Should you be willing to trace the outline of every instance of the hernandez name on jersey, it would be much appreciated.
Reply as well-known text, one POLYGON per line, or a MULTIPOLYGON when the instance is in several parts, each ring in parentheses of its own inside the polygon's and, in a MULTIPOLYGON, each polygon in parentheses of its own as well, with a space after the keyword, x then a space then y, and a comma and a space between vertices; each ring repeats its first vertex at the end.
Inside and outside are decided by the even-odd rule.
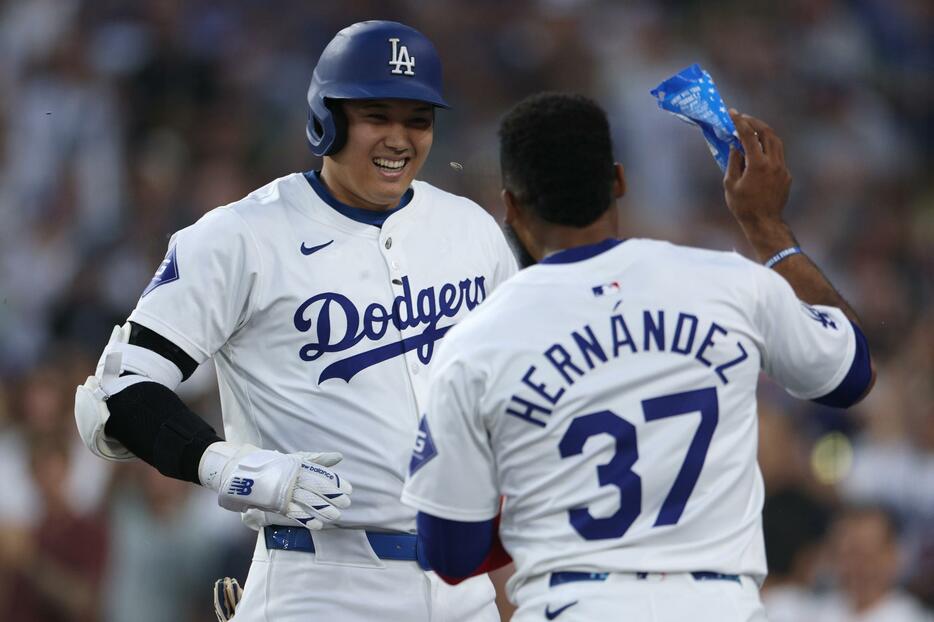
POLYGON ((344 453, 340 472, 355 484, 354 504, 343 512, 342 525, 414 530, 414 512, 398 501, 409 453, 427 387, 427 371, 439 339, 515 270, 515 262, 496 223, 481 207, 422 182, 414 182, 407 204, 391 212, 379 228, 371 223, 376 213, 353 209, 333 201, 313 173, 284 176, 231 205, 217 208, 171 238, 168 255, 129 318, 174 342, 199 363, 212 356, 216 364, 227 440, 288 452, 320 448, 344 453))
POLYGON ((500 495, 506 496, 499 531, 504 545, 517 564, 517 573, 510 584, 511 594, 528 577, 559 571, 606 572, 716 572, 764 577, 766 570, 760 515, 764 489, 756 461, 756 386, 761 368, 797 397, 811 399, 829 394, 845 380, 856 352, 854 327, 837 308, 803 306, 782 277, 737 255, 681 247, 661 242, 634 239, 566 250, 518 274, 449 334, 435 358, 430 399, 402 498, 421 511, 452 521, 486 521, 500 513, 500 495))

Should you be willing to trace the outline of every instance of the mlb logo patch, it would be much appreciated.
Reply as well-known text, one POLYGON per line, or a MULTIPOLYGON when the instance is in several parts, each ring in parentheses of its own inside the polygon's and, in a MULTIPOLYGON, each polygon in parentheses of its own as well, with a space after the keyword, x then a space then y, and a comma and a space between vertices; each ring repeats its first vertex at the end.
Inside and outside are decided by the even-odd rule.
POLYGON ((176 248, 173 246, 169 251, 165 258, 157 270, 153 278, 143 292, 141 297, 145 296, 157 287, 179 279, 179 273, 176 258, 176 248))
POLYGON ((592 287, 593 295, 597 297, 618 293, 622 287, 618 281, 612 281, 612 282, 592 287))
POLYGON ((413 474, 438 454, 428 425, 427 418, 423 416, 420 423, 415 445, 409 467, 409 475, 413 474))

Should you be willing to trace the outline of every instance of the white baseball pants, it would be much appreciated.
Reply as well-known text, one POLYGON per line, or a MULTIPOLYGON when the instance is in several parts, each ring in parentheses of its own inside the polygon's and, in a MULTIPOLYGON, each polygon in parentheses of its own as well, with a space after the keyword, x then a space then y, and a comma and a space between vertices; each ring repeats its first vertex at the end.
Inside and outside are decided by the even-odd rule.
POLYGON ((292 550, 267 550, 262 530, 259 535, 243 597, 236 610, 234 622, 307 622, 312 620, 350 622, 398 621, 403 622, 499 622, 499 615, 494 602, 494 588, 486 575, 473 578, 456 586, 448 586, 435 573, 423 571, 415 561, 378 560, 367 542, 363 530, 325 530, 313 534, 316 551, 312 553, 292 550))

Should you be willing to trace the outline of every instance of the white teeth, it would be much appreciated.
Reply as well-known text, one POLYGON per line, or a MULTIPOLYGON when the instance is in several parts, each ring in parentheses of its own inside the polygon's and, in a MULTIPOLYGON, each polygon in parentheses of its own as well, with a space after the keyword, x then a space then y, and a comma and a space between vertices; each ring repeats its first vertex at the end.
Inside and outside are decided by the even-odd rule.
POLYGON ((383 158, 374 158, 374 163, 381 167, 396 170, 401 169, 405 164, 406 160, 391 160, 383 158))

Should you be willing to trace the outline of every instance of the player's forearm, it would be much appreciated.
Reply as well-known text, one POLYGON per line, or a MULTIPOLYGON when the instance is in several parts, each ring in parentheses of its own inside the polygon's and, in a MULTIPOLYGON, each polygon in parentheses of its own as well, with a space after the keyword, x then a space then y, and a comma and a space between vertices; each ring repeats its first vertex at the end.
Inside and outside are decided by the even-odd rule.
MULTIPOLYGON (((769 126, 760 120, 731 109, 730 114, 744 150, 731 149, 724 184, 726 202, 761 262, 765 262, 781 251, 799 246, 794 234, 781 217, 790 192, 791 176, 785 164, 783 142, 769 126)), ((798 298, 809 304, 831 306, 841 309, 851 322, 858 326, 858 319, 855 313, 811 260, 801 253, 782 258, 773 268, 791 285, 798 298)))
POLYGON ((221 440, 210 425, 187 407, 175 393, 166 387, 154 382, 143 382, 131 386, 110 397, 107 402, 110 413, 105 429, 108 436, 119 441, 138 457, 169 477, 200 484, 198 470, 201 458, 208 446, 221 440))
MULTIPOLYGON (((813 261, 804 252, 784 258, 773 267, 792 287, 799 299, 809 304, 831 306, 841 309, 851 322, 860 326, 857 314, 837 291, 813 261)), ((773 257, 782 250, 798 246, 798 242, 790 228, 782 221, 770 221, 742 222, 739 222, 747 239, 753 247, 761 263, 773 257)))

